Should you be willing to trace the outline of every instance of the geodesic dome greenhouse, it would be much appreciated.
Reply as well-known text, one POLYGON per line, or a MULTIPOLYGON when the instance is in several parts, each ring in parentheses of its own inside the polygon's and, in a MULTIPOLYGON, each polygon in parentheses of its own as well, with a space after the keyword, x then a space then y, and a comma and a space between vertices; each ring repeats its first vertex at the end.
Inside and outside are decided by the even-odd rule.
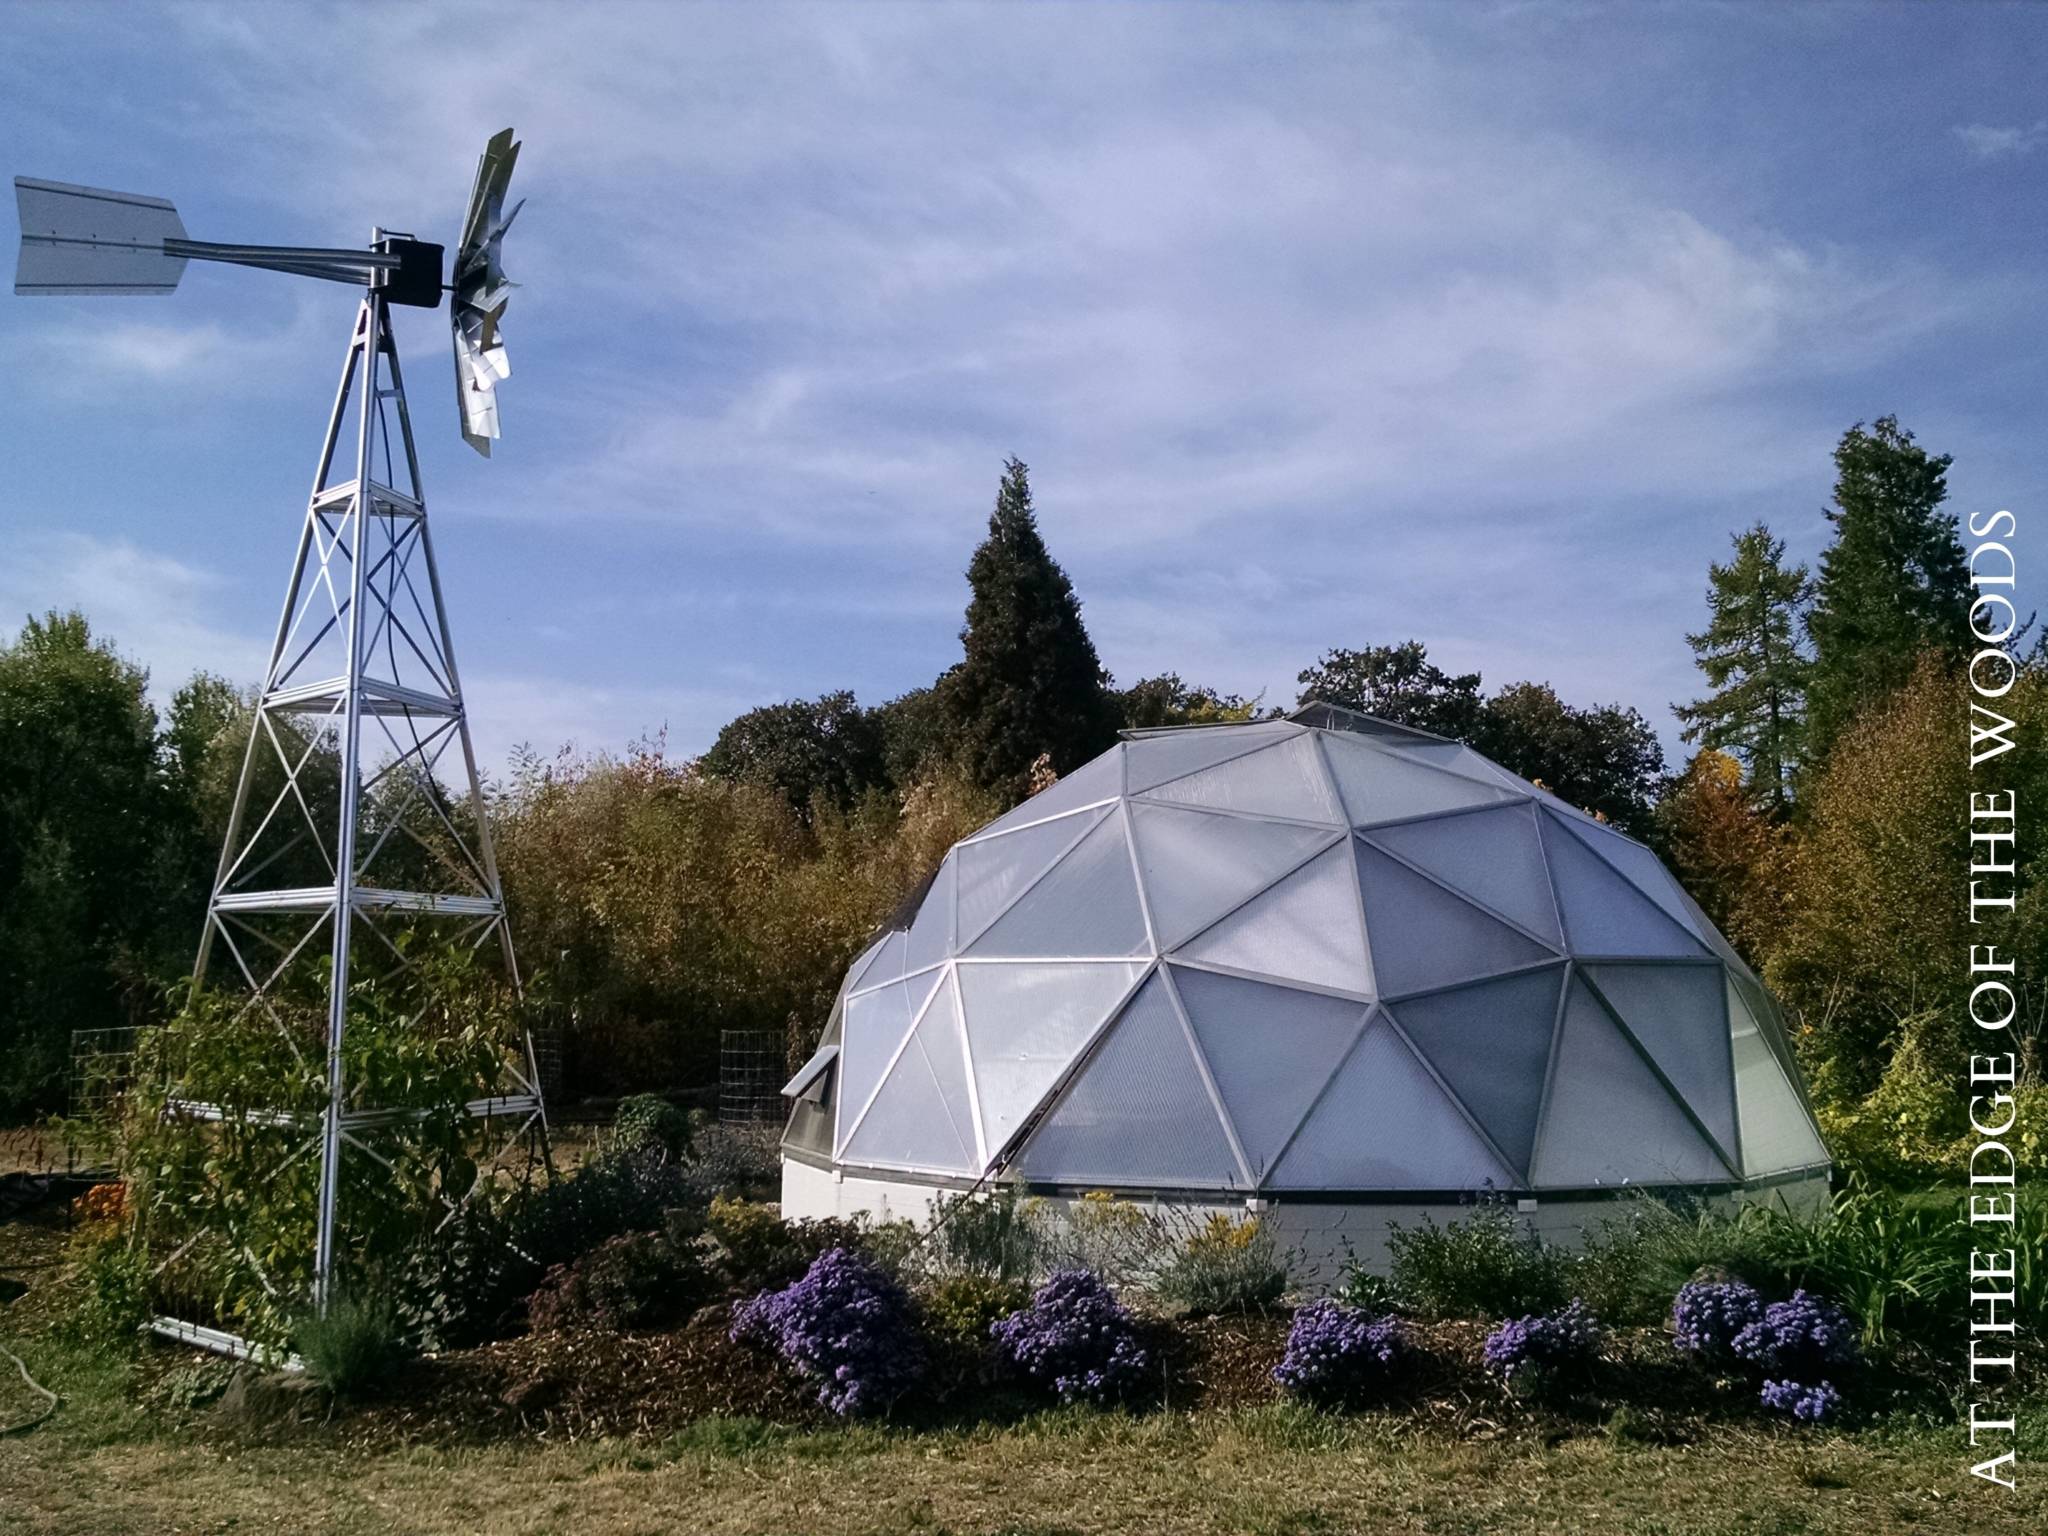
POLYGON ((902 1211, 904 1189, 967 1188, 999 1176, 1050 1192, 1092 1190, 1225 1201, 1446 1201, 1484 1190, 1551 1197, 1641 1187, 1736 1191, 1826 1174, 1827 1160, 1776 1005, 1651 851, 1457 743, 1318 704, 1287 720, 1139 732, 952 848, 925 893, 850 969, 818 1052, 786 1087, 785 1205, 902 1211))

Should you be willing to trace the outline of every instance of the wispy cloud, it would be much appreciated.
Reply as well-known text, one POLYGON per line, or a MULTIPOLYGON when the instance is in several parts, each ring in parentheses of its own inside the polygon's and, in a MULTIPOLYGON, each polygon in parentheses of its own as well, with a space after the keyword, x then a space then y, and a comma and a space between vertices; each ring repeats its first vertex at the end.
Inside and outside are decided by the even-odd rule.
POLYGON ((2048 136, 2048 120, 2038 120, 2028 126, 1995 126, 1978 123, 1957 126, 1953 131, 1972 157, 1979 160, 1996 160, 2032 154, 2048 136))

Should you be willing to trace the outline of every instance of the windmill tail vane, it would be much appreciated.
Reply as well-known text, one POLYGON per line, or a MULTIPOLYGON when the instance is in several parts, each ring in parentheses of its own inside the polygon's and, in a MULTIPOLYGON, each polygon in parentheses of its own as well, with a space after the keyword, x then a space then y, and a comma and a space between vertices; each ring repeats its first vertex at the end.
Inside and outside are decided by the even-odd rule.
MULTIPOLYGON (((172 1085, 166 1113, 203 1132, 225 1120, 274 1140, 280 1169, 304 1158, 319 1164, 317 1200, 302 1253, 256 1255, 236 1230, 231 1202, 190 1202, 212 1213, 158 1270, 194 1251, 228 1255, 273 1297, 304 1283, 323 1309, 332 1297, 350 1250, 342 1206, 394 1165, 396 1143, 422 1112, 363 1102, 364 1084, 349 1079, 341 1046, 351 1018, 350 974, 408 971, 407 930, 430 930, 458 947, 497 955, 512 989, 519 977, 436 557, 390 307, 437 308, 448 295, 461 436, 486 457, 499 432, 495 388, 511 374, 500 329, 512 289, 501 264, 504 238, 520 208, 505 201, 520 146, 507 128, 483 152, 446 283, 443 246, 379 228, 365 249, 218 243, 192 240, 171 201, 52 181, 15 178, 22 239, 14 292, 26 296, 170 295, 191 261, 209 261, 352 285, 363 289, 254 712, 193 978, 237 993, 243 1017, 276 1024, 296 1058, 301 1048, 285 1020, 287 990, 324 997, 326 1104, 214 1103, 172 1085)), ((547 1147, 538 1059, 523 1027, 503 1051, 500 1080, 463 1109, 496 1156, 477 1156, 473 1188, 432 1187, 449 1220, 492 1179, 515 1145, 547 1147)), ((246 1355, 262 1346, 206 1325, 162 1316, 157 1331, 205 1347, 246 1355)))

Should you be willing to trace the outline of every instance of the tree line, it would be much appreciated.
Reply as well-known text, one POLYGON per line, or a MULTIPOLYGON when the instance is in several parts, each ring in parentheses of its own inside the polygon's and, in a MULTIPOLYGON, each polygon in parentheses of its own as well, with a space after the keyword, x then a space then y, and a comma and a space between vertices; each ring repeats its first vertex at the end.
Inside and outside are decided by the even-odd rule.
MULTIPOLYGON (((1546 683, 1445 673, 1417 639, 1327 650, 1298 674, 1299 700, 1317 698, 1455 738, 1656 846, 1795 1012, 1815 1079, 1848 1101, 1889 1085, 1935 1112, 1929 1085, 1968 1043, 1946 1000, 1963 824, 1941 799, 1966 771, 1959 665, 1970 586, 1954 518, 1944 511, 1948 457, 1928 454, 1890 417, 1852 428, 1838 443, 1830 541, 1814 572, 1786 562, 1784 541, 1761 523, 1734 536, 1731 557, 1708 570, 1708 624, 1689 638, 1707 687, 1675 708, 1695 755, 1673 774, 1642 711, 1622 703, 1570 704, 1546 683)), ((613 1090, 707 1078, 721 1028, 785 1029, 797 1049, 817 1031, 847 961, 961 835, 1112 745, 1120 729, 1258 718, 1280 708, 1164 674, 1120 686, 1099 662, 1075 590, 1039 532, 1025 464, 1004 465, 986 537, 972 555, 959 659, 927 685, 871 707, 844 691, 763 706, 733 719, 699 758, 675 758, 658 738, 623 753, 520 754, 489 797, 509 904, 535 988, 563 1022, 572 1089, 613 1090)), ((60 1106, 70 1031, 153 1016, 165 985, 188 966, 250 721, 248 698, 218 677, 195 676, 157 713, 143 672, 73 613, 32 619, 0 653, 0 1117, 60 1106)), ((2038 646, 2012 699, 2024 732, 2041 706, 2038 646)), ((2027 894, 2019 923, 2036 934, 2039 903, 2027 894)))

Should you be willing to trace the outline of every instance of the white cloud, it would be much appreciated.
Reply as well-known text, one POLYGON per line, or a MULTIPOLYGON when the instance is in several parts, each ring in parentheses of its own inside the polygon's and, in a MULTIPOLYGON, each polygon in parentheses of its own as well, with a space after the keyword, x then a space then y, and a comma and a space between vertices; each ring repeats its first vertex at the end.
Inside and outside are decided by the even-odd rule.
POLYGON ((1958 126, 1953 130, 1972 157, 1983 161, 2030 155, 2048 136, 2048 120, 2040 120, 2028 126, 1998 126, 1975 124, 1958 126))

